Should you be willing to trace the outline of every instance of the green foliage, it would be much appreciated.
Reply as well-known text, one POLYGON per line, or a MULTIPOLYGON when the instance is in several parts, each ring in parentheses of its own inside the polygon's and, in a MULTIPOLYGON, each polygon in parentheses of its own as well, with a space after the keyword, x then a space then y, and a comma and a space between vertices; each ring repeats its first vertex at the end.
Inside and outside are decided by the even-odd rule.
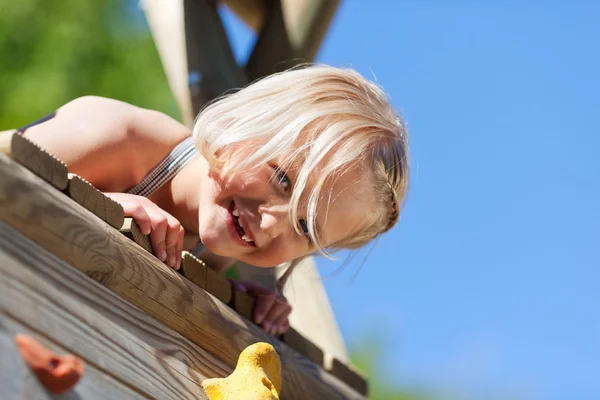
POLYGON ((434 398, 417 391, 408 391, 401 389, 397 386, 397 381, 392 382, 393 378, 386 371, 381 368, 381 356, 383 353, 384 341, 376 335, 372 337, 366 338, 362 340, 359 346, 352 349, 351 356, 353 365, 367 377, 369 384, 369 394, 368 398, 371 400, 431 400, 434 398))
POLYGON ((112 0, 20 0, 12 2, 7 1, 0 3, 0 130, 19 127, 35 120, 51 112, 63 104, 79 96, 93 94, 122 100, 144 107, 163 111, 176 118, 179 116, 151 36, 143 19, 134 17, 141 12, 132 1, 112 0))
MULTIPOLYGON (((70 100, 83 95, 97 95, 118 99, 143 107, 162 111, 176 118, 180 118, 151 35, 134 0, 20 0, 0 2, 0 130, 20 127, 48 114, 70 100)), ((371 400, 428 400, 427 396, 407 393, 391 386, 388 376, 377 368, 380 351, 376 344, 379 340, 368 340, 353 355, 353 361, 370 379, 371 400)), ((234 267, 227 272, 233 278, 240 278, 234 267)))

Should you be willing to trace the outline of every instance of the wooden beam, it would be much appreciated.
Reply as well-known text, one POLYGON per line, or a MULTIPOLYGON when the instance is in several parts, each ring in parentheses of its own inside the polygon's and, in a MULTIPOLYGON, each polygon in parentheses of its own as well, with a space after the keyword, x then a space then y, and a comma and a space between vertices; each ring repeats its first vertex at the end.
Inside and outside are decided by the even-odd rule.
POLYGON ((223 276, 218 273, 192 254, 186 251, 185 250, 182 254, 180 273, 201 288, 207 291, 227 305, 230 303, 232 296, 231 286, 228 280, 223 276))
MULTIPOLYGON (((120 297, 70 266, 62 260, 5 223, 0 223, 0 312, 40 333, 49 339, 82 358, 87 366, 97 367, 148 397, 202 399, 201 380, 215 376, 227 376, 232 369, 210 354, 161 324, 120 297)), ((94 279, 105 279, 101 272, 92 273, 94 279)))
POLYGON ((133 218, 127 217, 124 221, 120 229, 120 232, 133 241, 142 248, 150 254, 154 255, 152 246, 151 241, 149 236, 142 233, 139 227, 133 218))
POLYGON ((0 132, 0 148, 2 153, 12 158, 60 190, 65 190, 68 184, 68 171, 67 166, 55 157, 37 145, 15 130, 0 132))
MULTIPOLYGON (((35 330, 17 321, 4 313, 0 312, 0 365, 0 385, 3 399, 48 399, 52 398, 24 362, 14 342, 14 335, 21 333, 26 333, 34 337, 47 348, 60 354, 64 354, 68 352, 65 348, 46 338, 45 334, 35 330)), ((118 379, 110 375, 104 370, 86 361, 84 376, 71 391, 64 394, 59 398, 67 398, 93 400, 106 399, 140 400, 149 398, 124 384, 118 379)))
POLYGON ((283 367, 283 396, 289 400, 310 398, 329 399, 365 399, 362 396, 261 329, 250 323, 225 304, 181 276, 100 220, 85 218, 88 212, 73 202, 65 202, 63 194, 52 190, 40 179, 0 153, 0 175, 4 177, 0 182, 0 218, 74 267, 92 277, 159 321, 219 358, 231 367, 235 365, 240 352, 251 344, 261 341, 273 344, 280 356, 283 367))
POLYGON ((282 340, 291 347, 297 351, 301 354, 309 359, 313 362, 318 365, 323 365, 324 361, 324 354, 322 350, 294 329, 290 328, 286 333, 282 335, 282 340))
POLYGON ((355 389, 358 392, 364 395, 367 395, 368 389, 368 385, 367 381, 360 373, 350 366, 342 362, 334 357, 330 368, 327 368, 328 371, 345 382, 351 387, 355 389))
POLYGON ((325 35, 339 3, 339 0, 269 0, 267 17, 246 67, 247 76, 251 81, 278 72, 288 69, 299 64, 312 62, 325 35))
POLYGON ((139 2, 145 14, 166 74, 169 85, 182 114, 185 126, 191 127, 195 116, 193 113, 188 84, 188 76, 185 33, 184 23, 183 0, 143 0, 139 2))
POLYGON ((216 7, 216 1, 206 0, 183 0, 185 32, 187 53, 188 79, 192 101, 192 107, 194 115, 198 114, 202 107, 208 102, 221 95, 228 90, 245 86, 247 81, 244 71, 238 65, 235 59, 216 7))
POLYGON ((259 32, 265 21, 267 13, 267 0, 224 0, 223 2, 247 24, 251 28, 256 32, 259 32))
POLYGON ((66 191, 70 198, 71 198, 110 225, 117 229, 122 227, 124 220, 124 211, 122 207, 119 203, 108 197, 83 178, 74 174, 68 174, 69 180, 66 191))

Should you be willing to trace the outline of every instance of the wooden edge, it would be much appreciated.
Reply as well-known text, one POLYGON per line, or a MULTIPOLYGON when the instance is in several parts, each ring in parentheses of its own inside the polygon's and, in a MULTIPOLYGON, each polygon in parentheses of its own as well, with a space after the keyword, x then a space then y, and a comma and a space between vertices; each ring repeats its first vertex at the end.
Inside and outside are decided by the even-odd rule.
POLYGON ((339 379, 299 354, 288 346, 247 321, 226 305, 215 301, 213 296, 182 277, 145 251, 131 245, 120 234, 112 234, 111 229, 103 222, 87 218, 83 209, 65 202, 29 171, 0 154, 0 173, 3 177, 0 181, 0 218, 80 271, 93 278, 98 274, 103 278, 98 281, 150 315, 217 357, 232 368, 236 363, 240 352, 250 345, 259 341, 272 343, 280 356, 282 364, 286 366, 282 371, 285 395, 287 399, 327 398, 364 400, 364 396, 339 379), (33 220, 30 216, 37 215, 42 208, 45 217, 33 220))
POLYGON ((255 301, 254 297, 247 294, 238 290, 232 290, 232 300, 230 304, 231 306, 236 312, 250 321, 253 321, 253 313, 255 301))
POLYGON ((2 151, 34 173, 60 190, 65 190, 68 183, 68 173, 67 166, 58 159, 16 131, 7 131, 3 133, 2 143, 8 143, 8 136, 10 136, 10 148, 2 151))
POLYGON ((204 262, 196 257, 188 251, 182 251, 182 256, 180 269, 177 271, 198 286, 206 290, 206 271, 208 267, 204 262))
POLYGON ((122 207, 119 203, 108 197, 83 178, 77 175, 69 173, 68 178, 67 194, 74 200, 116 229, 120 229, 123 225, 124 221, 124 211, 122 207))
POLYGON ((224 3, 245 23, 256 32, 259 32, 265 21, 267 13, 266 0, 224 0, 224 3))
POLYGON ((318 365, 323 366, 324 362, 324 354, 322 350, 317 346, 294 329, 290 328, 288 331, 281 336, 281 340, 299 353, 306 357, 313 362, 318 365))
POLYGON ((14 129, 10 130, 0 132, 0 151, 10 157, 12 157, 11 144, 12 139, 12 135, 18 131, 14 129))
POLYGON ((139 227, 135 221, 131 218, 124 218, 123 224, 119 230, 123 234, 128 237, 136 243, 141 247, 151 254, 154 254, 149 236, 142 234, 139 227))
POLYGON ((349 385, 352 388, 361 394, 366 396, 368 391, 368 383, 365 377, 364 377, 357 371, 350 366, 345 364, 339 360, 337 358, 333 357, 332 363, 326 370, 333 375, 349 385))
POLYGON ((228 280, 223 276, 219 274, 202 261, 187 251, 183 251, 181 265, 179 272, 188 279, 214 296, 226 304, 231 303, 232 293, 231 286, 228 280))

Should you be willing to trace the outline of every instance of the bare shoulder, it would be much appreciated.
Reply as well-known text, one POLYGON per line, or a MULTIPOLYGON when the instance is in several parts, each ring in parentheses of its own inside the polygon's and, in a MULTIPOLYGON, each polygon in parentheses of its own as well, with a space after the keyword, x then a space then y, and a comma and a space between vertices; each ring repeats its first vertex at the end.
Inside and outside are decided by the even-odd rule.
POLYGON ((142 108, 117 100, 94 96, 85 96, 71 101, 58 109, 54 118, 28 129, 26 136, 64 161, 72 172, 77 173, 104 190, 121 191, 135 184, 182 140, 192 134, 188 128, 163 113, 142 108))

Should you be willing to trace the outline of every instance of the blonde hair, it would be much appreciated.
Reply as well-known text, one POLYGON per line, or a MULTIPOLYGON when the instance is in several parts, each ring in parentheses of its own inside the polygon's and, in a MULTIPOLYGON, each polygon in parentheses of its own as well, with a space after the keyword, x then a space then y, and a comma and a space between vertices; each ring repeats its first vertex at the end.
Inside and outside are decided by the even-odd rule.
POLYGON ((292 223, 298 233, 302 231, 298 224, 298 210, 301 205, 305 208, 309 235, 320 251, 324 250, 315 231, 317 206, 324 183, 347 169, 357 165, 370 167, 373 196, 377 203, 376 210, 365 214, 365 222, 362 227, 339 242, 327 245, 332 249, 360 247, 380 234, 389 230, 397 221, 408 183, 408 137, 403 122, 390 105, 382 89, 353 70, 322 66, 310 66, 269 76, 250 85, 235 93, 226 95, 208 106, 198 116, 193 130, 196 145, 212 167, 224 173, 231 173, 263 164, 279 156, 286 156, 286 164, 301 164, 291 196, 289 212, 292 223), (308 194, 307 186, 309 174, 318 167, 321 172, 308 194), (236 159, 236 164, 224 165, 225 154, 236 159))

